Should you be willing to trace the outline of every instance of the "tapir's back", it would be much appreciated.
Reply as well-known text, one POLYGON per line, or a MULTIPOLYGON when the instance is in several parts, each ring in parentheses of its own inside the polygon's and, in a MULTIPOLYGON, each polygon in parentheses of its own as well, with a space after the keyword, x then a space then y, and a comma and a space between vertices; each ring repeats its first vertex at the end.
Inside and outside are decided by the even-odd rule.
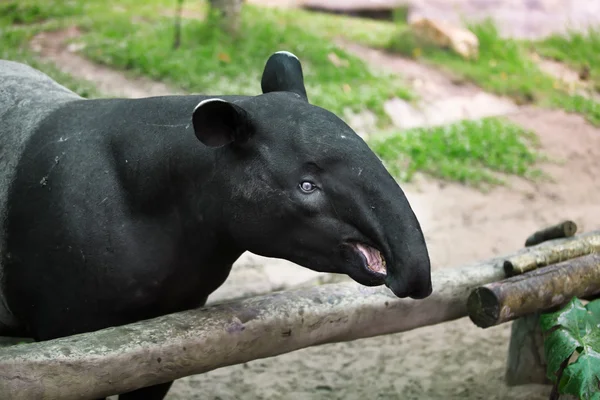
POLYGON ((16 166, 25 146, 26 141, 36 129, 43 118, 66 102, 82 99, 77 94, 60 85, 44 74, 24 64, 0 59, 0 335, 7 326, 12 324, 7 312, 1 288, 2 272, 1 257, 4 248, 5 232, 6 204, 9 188, 14 176, 16 166))

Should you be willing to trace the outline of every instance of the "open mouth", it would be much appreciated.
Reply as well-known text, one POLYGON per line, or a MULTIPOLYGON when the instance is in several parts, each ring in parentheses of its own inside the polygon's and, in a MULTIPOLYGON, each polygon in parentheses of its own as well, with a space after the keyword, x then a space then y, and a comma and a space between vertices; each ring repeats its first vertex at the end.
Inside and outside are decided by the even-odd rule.
POLYGON ((372 272, 381 275, 386 276, 387 272, 386 266, 386 262, 380 251, 370 246, 364 244, 358 243, 354 243, 353 245, 357 251, 361 254, 364 259, 365 263, 367 269, 372 272))

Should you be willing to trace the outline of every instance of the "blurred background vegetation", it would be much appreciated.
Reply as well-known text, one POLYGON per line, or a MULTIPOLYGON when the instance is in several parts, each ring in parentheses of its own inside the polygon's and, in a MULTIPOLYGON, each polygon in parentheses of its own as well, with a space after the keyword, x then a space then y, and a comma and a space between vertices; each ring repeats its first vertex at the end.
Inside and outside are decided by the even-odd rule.
POLYGON ((385 109, 386 102, 394 98, 414 103, 420 96, 399 74, 378 68, 340 46, 341 42, 354 43, 400 56, 440 69, 458 81, 472 83, 491 93, 508 97, 518 105, 560 108, 583 115, 591 124, 600 125, 600 109, 594 96, 586 96, 542 71, 531 56, 532 52, 561 61, 584 74, 596 93, 600 85, 600 36, 597 30, 548 37, 538 41, 503 38, 491 21, 467 26, 479 39, 479 51, 476 59, 465 59, 451 50, 423 42, 409 27, 406 8, 399 7, 385 19, 360 18, 295 8, 288 9, 267 7, 237 1, 169 0, 5 0, 0 2, 0 57, 33 65, 82 96, 91 98, 111 95, 99 91, 94 83, 67 74, 33 50, 30 44, 35 35, 76 26, 81 33, 64 44, 74 46, 79 54, 96 63, 126 72, 129 77, 142 76, 164 82, 174 89, 188 93, 260 95, 260 77, 266 60, 274 51, 287 50, 299 56, 303 65, 309 100, 314 104, 331 110, 350 123, 350 115, 368 112, 375 116, 375 122, 366 140, 400 180, 411 180, 417 170, 436 177, 480 187, 502 183, 506 174, 537 180, 541 175, 536 165, 544 157, 539 151, 535 135, 500 117, 491 117, 473 121, 457 121, 447 125, 404 130, 396 128, 385 109))

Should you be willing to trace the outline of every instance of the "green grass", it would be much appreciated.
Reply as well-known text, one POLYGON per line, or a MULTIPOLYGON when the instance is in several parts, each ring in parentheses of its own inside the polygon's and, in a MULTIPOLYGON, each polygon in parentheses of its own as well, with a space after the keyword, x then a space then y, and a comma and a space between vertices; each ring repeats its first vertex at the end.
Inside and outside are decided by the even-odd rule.
MULTIPOLYGON (((244 8, 242 36, 236 39, 229 38, 216 28, 217 21, 211 14, 202 20, 184 19, 182 45, 177 51, 172 48, 173 32, 173 18, 167 14, 174 11, 175 1, 150 0, 141 4, 133 0, 48 1, 43 7, 36 7, 39 1, 27 0, 0 3, 6 12, 0 22, 2 45, 0 52, 3 58, 22 61, 42 70, 66 86, 87 97, 99 96, 93 87, 62 73, 49 64, 40 62, 27 48, 27 43, 36 32, 76 25, 83 29, 84 35, 77 40, 85 44, 84 53, 90 59, 134 73, 165 81, 189 91, 213 94, 256 94, 260 92, 260 77, 266 59, 272 52, 285 49, 300 55, 303 64, 310 101, 341 115, 345 106, 357 112, 367 107, 382 117, 384 101, 393 96, 410 99, 410 94, 395 77, 374 73, 360 60, 337 48, 333 43, 333 38, 342 37, 375 47, 382 47, 398 36, 398 24, 294 10, 260 9, 247 4, 244 8), (333 53, 348 63, 341 67, 334 65, 328 58, 333 53)), ((537 175, 533 165, 539 156, 529 147, 535 145, 535 136, 515 126, 494 118, 478 121, 467 121, 440 128, 412 130, 369 143, 396 176, 409 181, 416 171, 422 171, 437 177, 476 186, 501 183, 503 173, 531 177, 537 175)), ((493 76, 488 85, 513 96, 526 92, 534 96, 540 85, 521 86, 518 79, 505 78, 506 71, 513 71, 521 77, 534 70, 530 64, 523 63, 518 48, 502 48, 492 27, 482 26, 482 32, 487 32, 492 48, 488 55, 463 69, 465 79, 482 80, 487 76, 493 76)), ((432 49, 428 61, 440 63, 452 70, 459 70, 466 63, 450 53, 432 49)), ((187 5, 201 16, 207 10, 202 1, 187 5)), ((585 108, 591 105, 573 98, 571 108, 585 108)), ((397 42, 397 48, 411 43, 397 42)), ((415 47, 403 50, 412 54, 415 47)))
POLYGON ((533 48, 541 55, 564 63, 576 70, 580 71, 584 68, 588 68, 590 72, 590 78, 593 82, 596 89, 600 88, 600 29, 596 28, 591 28, 586 32, 570 32, 566 35, 553 35, 539 42, 533 44, 533 48))
POLYGON ((83 3, 75 1, 58 1, 54 0, 42 1, 12 1, 0 2, 0 25, 23 24, 30 24, 43 22, 52 18, 61 18, 67 16, 72 16, 81 15, 83 10, 83 3))
POLYGON ((596 33, 587 36, 575 35, 565 38, 554 36, 541 44, 502 38, 494 24, 490 21, 468 26, 479 39, 479 57, 474 60, 466 60, 449 50, 432 46, 416 38, 405 25, 399 25, 396 33, 386 47, 392 51, 430 63, 455 75, 459 79, 471 81, 488 91, 513 98, 519 104, 536 104, 544 106, 561 107, 568 111, 582 114, 593 124, 600 125, 600 121, 597 102, 569 93, 563 85, 557 85, 553 78, 543 73, 528 54, 528 49, 533 47, 540 50, 542 54, 562 60, 570 60, 571 65, 576 65, 588 59, 592 68, 592 76, 596 76, 595 70, 600 68, 600 36, 596 33))
POLYGON ((596 126, 600 126, 600 103, 580 95, 560 95, 553 98, 550 104, 563 109, 568 112, 578 113, 585 116, 588 121, 596 126))
MULTIPOLYGON (((92 60, 162 81, 187 91, 211 94, 239 94, 254 95, 260 93, 260 79, 266 60, 271 53, 284 49, 291 51, 299 56, 303 64, 307 89, 311 102, 343 116, 346 108, 355 112, 368 109, 376 113, 382 124, 389 121, 382 107, 385 101, 393 97, 411 99, 411 94, 398 77, 371 71, 363 61, 339 49, 331 39, 345 31, 352 38, 375 45, 391 38, 395 29, 394 23, 367 22, 354 18, 318 14, 296 10, 282 10, 244 5, 242 36, 233 39, 216 28, 217 19, 209 14, 202 20, 184 18, 182 26, 182 46, 175 51, 172 47, 174 30, 172 14, 176 7, 176 0, 152 0, 141 2, 130 0, 77 0, 65 1, 13 0, 1 3, 2 16, 0 24, 16 32, 30 32, 32 24, 41 22, 43 29, 57 28, 73 24, 80 26, 86 33, 78 40, 85 44, 84 55, 92 60), (333 53, 345 64, 337 67, 330 59, 333 53)), ((205 1, 185 2, 187 8, 202 16, 207 9, 205 1)), ((9 47, 17 44, 23 57, 25 43, 8 42, 9 47)))
POLYGON ((380 21, 364 18, 349 17, 340 15, 313 12, 302 10, 270 9, 266 11, 280 23, 297 28, 316 33, 331 40, 342 38, 369 46, 379 48, 384 47, 396 34, 397 26, 394 22, 388 21, 380 21))
POLYGON ((59 70, 54 64, 40 60, 33 52, 28 49, 28 43, 32 36, 36 31, 32 29, 13 29, 10 27, 0 26, 0 59, 15 61, 24 63, 45 73, 53 79, 83 97, 92 98, 101 96, 93 84, 86 81, 74 78, 70 75, 59 70))
POLYGON ((458 182, 477 187, 500 184, 504 182, 501 176, 508 174, 528 178, 541 177, 541 172, 535 168, 535 163, 542 158, 534 149, 538 146, 537 136, 516 125, 499 118, 486 118, 481 120, 464 121, 441 127, 412 129, 380 140, 372 140, 369 145, 376 152, 393 175, 401 180, 410 181, 416 171, 422 171, 435 177, 458 182))
POLYGON ((518 41, 501 38, 495 25, 490 20, 470 27, 479 40, 479 57, 475 60, 465 60, 451 51, 434 47, 420 41, 407 29, 400 29, 398 33, 389 44, 390 49, 411 57, 421 58, 425 62, 432 63, 457 75, 461 78, 475 82, 483 88, 500 95, 508 95, 520 103, 530 103, 546 97, 553 84, 552 79, 541 72, 535 63, 526 56, 525 51, 518 41))

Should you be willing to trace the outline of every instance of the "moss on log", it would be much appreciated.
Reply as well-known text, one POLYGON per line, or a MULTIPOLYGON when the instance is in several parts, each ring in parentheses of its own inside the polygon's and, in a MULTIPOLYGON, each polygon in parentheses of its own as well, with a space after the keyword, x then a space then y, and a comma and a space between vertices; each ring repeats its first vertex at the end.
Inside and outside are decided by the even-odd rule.
POLYGON ((600 254, 589 254, 500 281, 487 284, 474 290, 470 295, 467 302, 467 307, 470 319, 479 327, 485 328, 503 323, 539 311, 544 311, 563 304, 567 302, 573 297, 585 298, 600 293, 600 254))

